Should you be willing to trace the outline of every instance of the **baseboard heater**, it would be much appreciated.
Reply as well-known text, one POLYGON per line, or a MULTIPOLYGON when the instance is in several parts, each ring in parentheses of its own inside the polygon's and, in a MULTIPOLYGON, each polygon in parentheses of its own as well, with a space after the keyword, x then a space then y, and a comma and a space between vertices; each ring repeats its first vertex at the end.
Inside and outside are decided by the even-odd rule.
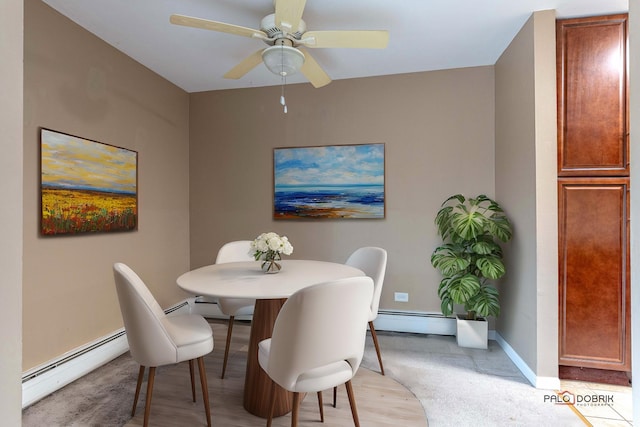
MULTIPOLYGON (((70 383, 125 353, 129 349, 124 328, 121 328, 113 333, 70 351, 57 358, 24 372, 22 376, 22 405, 23 409, 70 383)), ((190 305, 188 301, 184 301, 165 310, 165 314, 190 313, 190 305)))
MULTIPOLYGON (((392 310, 379 310, 378 316, 374 322, 375 330, 387 331, 417 333, 443 335, 455 335, 456 331, 455 317, 446 317, 439 313, 392 310)), ((215 300, 196 297, 191 308, 192 313, 201 315, 208 318, 228 318, 220 310, 215 300)), ((237 316, 236 319, 241 320, 250 320, 252 316, 237 316)))
POLYGON ((456 322, 454 317, 446 317, 439 313, 392 310, 379 310, 378 316, 374 322, 375 330, 413 333, 443 335, 456 335, 456 322))
POLYGON ((41 367, 34 371, 30 371, 22 376, 22 382, 23 384, 58 367, 76 359, 98 348, 108 344, 126 335, 124 329, 122 329, 115 333, 74 352, 41 367))
MULTIPOLYGON (((197 297, 193 300, 193 304, 191 306, 191 313, 196 314, 202 315, 206 318, 217 319, 227 319, 230 317, 222 313, 220 309, 216 300, 207 298, 197 297)), ((249 315, 242 315, 242 314, 235 317, 236 320, 251 320, 253 316, 249 315)))

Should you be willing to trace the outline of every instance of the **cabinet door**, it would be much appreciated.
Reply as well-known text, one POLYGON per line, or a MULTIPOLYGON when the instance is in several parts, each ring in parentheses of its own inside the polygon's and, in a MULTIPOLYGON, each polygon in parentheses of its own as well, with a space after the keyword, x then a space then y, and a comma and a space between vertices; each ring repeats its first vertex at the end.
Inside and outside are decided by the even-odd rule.
POLYGON ((606 16, 563 20, 557 20, 557 34, 558 146, 558 176, 629 176, 628 155, 627 70, 627 15, 606 16))
POLYGON ((559 284, 559 323, 560 365, 623 371, 630 371, 630 318, 629 225, 628 178, 561 178, 559 182, 559 284))

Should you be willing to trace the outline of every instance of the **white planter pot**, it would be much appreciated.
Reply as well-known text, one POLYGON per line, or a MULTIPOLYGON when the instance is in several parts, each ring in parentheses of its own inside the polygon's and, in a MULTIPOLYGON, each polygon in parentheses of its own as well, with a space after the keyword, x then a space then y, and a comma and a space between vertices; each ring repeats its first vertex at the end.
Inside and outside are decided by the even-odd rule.
POLYGON ((469 320, 464 319, 464 316, 456 315, 456 324, 457 328, 456 335, 457 344, 461 347, 487 349, 488 347, 488 323, 487 319, 469 320))

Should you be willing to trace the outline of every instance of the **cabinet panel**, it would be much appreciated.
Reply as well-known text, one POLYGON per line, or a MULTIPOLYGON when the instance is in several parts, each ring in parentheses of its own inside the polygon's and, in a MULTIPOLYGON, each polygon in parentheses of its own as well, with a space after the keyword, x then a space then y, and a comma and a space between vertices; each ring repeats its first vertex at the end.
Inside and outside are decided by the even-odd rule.
POLYGON ((628 178, 561 178, 559 184, 560 248, 559 282, 560 324, 559 344, 561 365, 625 371, 630 371, 630 322, 629 227, 628 178))
POLYGON ((611 16, 558 20, 557 24, 558 116, 558 176, 595 176, 628 176, 627 53, 627 15, 613 15, 611 16))

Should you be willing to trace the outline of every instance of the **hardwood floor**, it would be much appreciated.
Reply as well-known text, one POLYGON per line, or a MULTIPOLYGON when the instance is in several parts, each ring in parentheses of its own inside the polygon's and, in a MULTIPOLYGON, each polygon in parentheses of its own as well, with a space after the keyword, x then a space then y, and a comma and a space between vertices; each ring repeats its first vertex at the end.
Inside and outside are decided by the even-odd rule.
MULTIPOLYGON (((224 380, 220 379, 226 331, 226 322, 210 320, 216 345, 213 353, 205 358, 213 426, 249 427, 266 425, 266 420, 252 415, 245 411, 242 405, 245 367, 250 324, 237 321, 234 329, 228 365, 224 380)), ((399 424, 409 426, 428 426, 424 410, 414 395, 395 380, 361 367, 353 381, 361 426, 395 426, 399 424)), ((206 425, 204 408, 198 383, 197 388, 197 400, 195 404, 191 400, 188 363, 157 368, 151 408, 150 425, 158 426, 206 425)), ((324 426, 354 426, 345 389, 342 385, 338 390, 337 408, 332 407, 332 389, 323 393, 325 420, 324 426)), ((299 426, 318 426, 320 422, 316 394, 310 394, 301 402, 299 426)), ((142 426, 144 410, 143 404, 146 394, 141 392, 136 414, 126 425, 131 426, 142 426)), ((291 421, 290 414, 274 419, 273 426, 289 426, 291 421)), ((133 400, 133 392, 127 401, 130 406, 133 400)))

